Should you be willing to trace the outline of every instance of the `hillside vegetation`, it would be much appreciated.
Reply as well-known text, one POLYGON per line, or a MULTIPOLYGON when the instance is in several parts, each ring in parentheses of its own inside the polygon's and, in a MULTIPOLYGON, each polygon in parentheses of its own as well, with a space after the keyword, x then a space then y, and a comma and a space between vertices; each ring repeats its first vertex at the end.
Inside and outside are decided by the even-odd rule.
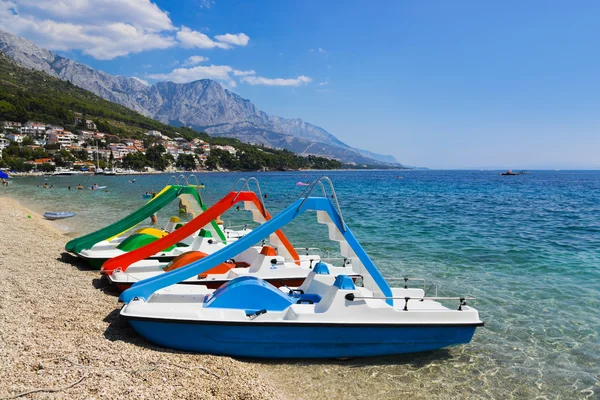
POLYGON ((225 152, 215 152, 210 158, 209 169, 226 168, 231 170, 286 169, 312 168, 319 169, 334 169, 342 167, 340 162, 320 157, 300 157, 287 150, 279 150, 246 144, 235 139, 211 137, 205 133, 196 131, 185 127, 174 127, 155 121, 127 108, 103 99, 66 81, 62 81, 43 73, 20 67, 4 54, 0 53, 0 120, 24 122, 29 121, 37 121, 60 125, 74 130, 75 113, 82 113, 85 119, 92 119, 96 124, 99 131, 125 138, 146 138, 144 133, 149 130, 157 130, 170 137, 175 137, 177 132, 180 136, 188 140, 199 138, 211 144, 220 145, 231 145, 237 149, 237 155, 232 156, 225 152))

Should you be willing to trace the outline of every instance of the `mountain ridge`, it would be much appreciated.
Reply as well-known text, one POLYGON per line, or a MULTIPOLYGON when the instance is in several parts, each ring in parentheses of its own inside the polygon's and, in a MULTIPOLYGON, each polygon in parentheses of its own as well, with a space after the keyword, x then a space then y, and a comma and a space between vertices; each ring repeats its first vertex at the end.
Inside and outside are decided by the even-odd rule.
POLYGON ((149 86, 134 78, 114 76, 56 54, 40 47, 28 40, 0 30, 0 51, 6 54, 22 66, 47 73, 62 80, 68 81, 109 101, 117 103, 163 123, 203 130, 211 135, 236 138, 242 141, 278 148, 284 148, 302 155, 317 155, 360 164, 374 164, 401 165, 395 158, 352 148, 324 129, 297 118, 291 119, 270 115, 260 110, 250 101, 224 88, 216 81, 205 79, 182 84, 171 82, 158 82, 149 86))

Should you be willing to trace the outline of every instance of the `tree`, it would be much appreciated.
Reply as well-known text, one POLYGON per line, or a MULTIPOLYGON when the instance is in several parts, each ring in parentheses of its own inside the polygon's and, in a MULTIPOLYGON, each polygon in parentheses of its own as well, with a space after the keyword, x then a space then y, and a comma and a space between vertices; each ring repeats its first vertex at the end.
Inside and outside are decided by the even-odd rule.
POLYGON ((34 140, 29 136, 25 136, 22 141, 22 146, 25 146, 34 145, 34 140))
POLYGON ((88 152, 86 150, 82 149, 83 150, 77 150, 73 153, 76 158, 82 161, 87 161, 89 158, 88 152))
POLYGON ((193 155, 189 154, 180 154, 177 160, 176 164, 177 168, 183 169, 189 171, 195 170, 196 168, 196 163, 195 158, 193 155))
POLYGON ((148 164, 147 160, 143 153, 139 152, 130 153, 125 156, 122 160, 123 167, 125 168, 137 170, 143 170, 148 164))
POLYGON ((166 149, 161 145, 156 145, 147 149, 146 153, 146 157, 148 165, 154 169, 164 171, 169 165, 173 158, 171 155, 165 155, 166 149))
POLYGON ((55 166, 51 165, 53 164, 46 163, 42 163, 40 167, 39 168, 40 171, 45 172, 51 172, 55 171, 55 166))

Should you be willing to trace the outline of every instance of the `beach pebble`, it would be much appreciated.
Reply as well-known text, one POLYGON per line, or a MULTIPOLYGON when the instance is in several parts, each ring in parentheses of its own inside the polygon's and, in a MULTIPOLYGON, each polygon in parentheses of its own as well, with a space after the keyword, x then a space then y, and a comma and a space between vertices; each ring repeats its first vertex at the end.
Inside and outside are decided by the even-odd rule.
POLYGON ((95 288, 100 282, 100 272, 81 269, 67 262, 73 257, 61 257, 68 238, 48 223, 10 199, 4 198, 0 212, 0 280, 2 287, 0 294, 0 399, 38 388, 67 388, 54 392, 40 392, 20 398, 50 399, 278 399, 281 395, 253 364, 224 357, 184 353, 154 346, 137 335, 130 326, 118 317, 117 299, 114 292, 95 288), (27 224, 18 223, 25 216, 32 221, 27 224))

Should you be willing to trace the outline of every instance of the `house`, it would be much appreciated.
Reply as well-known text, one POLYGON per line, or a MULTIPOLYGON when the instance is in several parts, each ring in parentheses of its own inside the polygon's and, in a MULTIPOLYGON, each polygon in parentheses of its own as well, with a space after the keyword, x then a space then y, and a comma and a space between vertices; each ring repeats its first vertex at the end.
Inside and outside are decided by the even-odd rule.
POLYGON ((77 142, 77 136, 68 131, 56 132, 54 131, 49 134, 48 141, 49 144, 59 144, 63 148, 68 147, 72 145, 74 141, 77 142))
MULTIPOLYGON (((9 146, 9 140, 5 138, 0 138, 0 149, 1 150, 9 146)), ((2 152, 0 151, 0 156, 2 152)))
POLYGON ((39 165, 46 164, 55 165, 54 161, 50 158, 44 158, 40 159, 35 159, 34 162, 35 164, 39 166, 39 165))
POLYGON ((84 130, 80 130, 82 131, 79 131, 79 135, 82 140, 90 140, 94 137, 95 133, 91 131, 84 130))
POLYGON ((109 146, 110 150, 113 154, 114 159, 121 159, 127 155, 129 154, 137 151, 135 147, 133 146, 127 146, 123 143, 118 143, 116 144, 112 144, 109 146))
POLYGON ((96 130, 97 128, 95 123, 91 120, 86 120, 85 123, 86 128, 92 130, 96 130))
POLYGON ((157 137, 161 137, 163 136, 161 132, 156 130, 148 130, 148 133, 147 131, 146 135, 151 136, 157 137))
POLYGON ((33 136, 37 136, 44 135, 46 132, 46 127, 45 123, 39 122, 30 121, 25 124, 25 125, 21 127, 21 133, 26 134, 33 136))
POLYGON ((22 126, 23 125, 19 122, 9 121, 3 121, 2 126, 4 130, 19 130, 22 126))
POLYGON ((218 149, 229 152, 230 154, 235 155, 237 152, 235 148, 229 145, 226 146, 217 145, 213 146, 214 149, 218 149))
POLYGON ((22 143, 23 140, 25 136, 24 134, 14 133, 9 133, 7 137, 9 140, 18 143, 22 143))

